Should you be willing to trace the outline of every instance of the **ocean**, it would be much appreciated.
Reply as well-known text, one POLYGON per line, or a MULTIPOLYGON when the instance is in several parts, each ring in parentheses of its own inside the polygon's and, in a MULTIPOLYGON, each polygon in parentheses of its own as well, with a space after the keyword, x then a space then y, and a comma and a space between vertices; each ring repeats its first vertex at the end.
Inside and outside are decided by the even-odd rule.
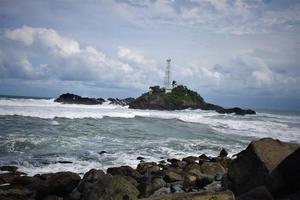
POLYGON ((232 155, 246 148, 251 140, 266 137, 270 137, 286 141, 300 143, 300 113, 294 112, 266 111, 258 111, 256 115, 239 116, 231 114, 219 114, 213 111, 192 110, 172 111, 137 110, 115 105, 111 105, 107 102, 102 105, 81 105, 56 103, 53 99, 42 99, 7 97, 0 97, 0 165, 17 165, 20 171, 33 175, 39 173, 44 173, 62 171, 70 171, 82 174, 93 168, 106 170, 108 167, 126 165, 134 167, 139 163, 138 156, 144 157, 146 161, 157 161, 169 158, 181 158, 192 155, 198 156, 204 153, 211 156, 216 156, 223 147, 232 155), (103 150, 107 153, 99 153, 103 150))

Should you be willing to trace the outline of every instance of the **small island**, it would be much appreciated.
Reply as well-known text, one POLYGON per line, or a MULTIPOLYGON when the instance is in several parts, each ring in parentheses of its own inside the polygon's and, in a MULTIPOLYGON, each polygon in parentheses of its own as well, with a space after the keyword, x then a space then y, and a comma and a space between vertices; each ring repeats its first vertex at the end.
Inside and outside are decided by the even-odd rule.
MULTIPOLYGON (((249 109, 242 109, 238 107, 230 108, 225 108, 221 106, 209 103, 206 102, 197 92, 193 91, 182 85, 179 85, 168 91, 166 89, 159 86, 151 86, 149 91, 143 94, 139 97, 135 99, 131 97, 122 99, 114 98, 108 98, 107 101, 111 104, 126 106, 128 105, 130 109, 139 109, 162 110, 176 110, 191 109, 212 110, 222 114, 229 114, 233 113, 238 115, 255 114, 257 113, 253 110, 249 109)), ((106 100, 102 98, 95 98, 83 97, 73 94, 67 93, 59 96, 55 101, 56 102, 64 103, 69 104, 78 104, 95 105, 104 103, 106 100)))
POLYGON ((237 107, 231 108, 224 108, 220 106, 205 102, 205 101, 197 92, 193 91, 182 85, 178 85, 168 92, 167 93, 165 88, 160 88, 160 86, 154 86, 150 87, 150 91, 141 95, 141 96, 134 100, 129 103, 129 108, 138 109, 142 109, 165 110, 177 110, 190 109, 213 110, 221 114, 228 113, 226 114, 234 113, 238 115, 253 114, 257 113, 253 110, 248 109, 246 110, 237 107))

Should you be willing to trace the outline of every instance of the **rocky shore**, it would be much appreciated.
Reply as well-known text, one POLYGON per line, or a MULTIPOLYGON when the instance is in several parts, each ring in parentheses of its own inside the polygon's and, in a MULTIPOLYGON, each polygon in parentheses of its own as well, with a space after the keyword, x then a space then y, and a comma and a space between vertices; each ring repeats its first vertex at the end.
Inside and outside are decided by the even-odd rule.
POLYGON ((197 157, 193 156, 189 156, 180 160, 172 158, 158 162, 145 162, 142 157, 136 158, 141 160, 136 169, 129 166, 124 166, 109 168, 105 172, 99 169, 92 169, 86 173, 82 178, 77 174, 72 172, 63 172, 44 174, 38 174, 34 176, 30 176, 18 171, 18 168, 14 166, 0 166, 0 200, 25 200, 29 199, 52 200, 131 200, 135 199, 154 200, 268 200, 276 199, 281 200, 296 200, 300 199, 300 148, 299 144, 295 144, 283 142, 269 138, 264 138, 259 140, 251 142, 246 149, 236 155, 232 158, 228 157, 226 150, 222 149, 218 157, 209 157, 203 154, 197 157))

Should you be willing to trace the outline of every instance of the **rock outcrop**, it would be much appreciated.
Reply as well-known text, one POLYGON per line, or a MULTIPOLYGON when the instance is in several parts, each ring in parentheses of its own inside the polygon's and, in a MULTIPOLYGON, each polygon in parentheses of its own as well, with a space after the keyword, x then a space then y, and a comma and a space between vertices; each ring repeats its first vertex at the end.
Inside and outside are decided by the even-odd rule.
POLYGON ((55 98, 55 102, 58 102, 68 104, 79 104, 94 105, 101 104, 106 101, 105 100, 101 98, 95 98, 81 97, 81 96, 69 93, 68 93, 60 95, 56 100, 55 98))
POLYGON ((220 106, 205 102, 204 100, 197 92, 190 90, 185 86, 180 85, 172 89, 172 92, 166 93, 164 88, 160 88, 159 86, 155 86, 151 87, 149 92, 145 93, 133 101, 129 103, 129 108, 138 109, 142 109, 165 110, 180 110, 189 108, 191 109, 214 110, 220 113, 234 113, 238 115, 252 114, 256 114, 255 111, 249 109, 245 110, 237 107, 233 108, 224 108, 220 106))
MULTIPOLYGON (((286 187, 290 187, 289 178, 295 175, 289 173, 293 171, 297 174, 297 170, 299 166, 296 162, 298 159, 299 153, 298 151, 299 145, 290 143, 283 142, 269 138, 265 138, 255 141, 251 142, 247 149, 243 151, 238 154, 236 159, 233 160, 229 166, 228 173, 228 178, 230 182, 230 187, 234 193, 239 195, 247 192, 256 187, 260 186, 264 186, 274 195, 282 195, 277 193, 277 191, 286 187), (287 178, 288 184, 283 183, 280 175, 287 178), (272 173, 278 170, 277 176, 273 175, 272 173)), ((299 183, 299 178, 298 181, 291 181, 295 183, 299 183)), ((298 175, 299 177, 299 170, 298 175)))

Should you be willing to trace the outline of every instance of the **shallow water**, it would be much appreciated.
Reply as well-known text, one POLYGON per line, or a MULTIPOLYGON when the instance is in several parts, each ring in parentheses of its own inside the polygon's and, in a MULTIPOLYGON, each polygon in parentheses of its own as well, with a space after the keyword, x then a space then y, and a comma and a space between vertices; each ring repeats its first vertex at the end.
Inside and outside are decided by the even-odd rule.
POLYGON ((179 158, 190 155, 199 155, 203 153, 210 155, 217 155, 222 148, 226 148, 231 155, 240 151, 246 147, 251 140, 264 137, 271 137, 285 141, 300 142, 300 113, 278 112, 272 112, 268 111, 260 112, 256 115, 240 116, 219 114, 213 111, 192 110, 172 111, 135 110, 124 107, 106 104, 102 105, 67 105, 54 102, 48 99, 22 99, 0 98, 0 165, 11 164, 19 166, 21 171, 31 174, 66 170, 83 173, 92 168, 98 168, 105 169, 112 166, 128 165, 135 166, 140 162, 135 157, 142 156, 147 160, 156 161, 166 158, 174 157, 179 158), (71 161, 74 163, 66 164, 56 163, 59 161, 71 161), (99 151, 108 151, 100 156, 99 151))

